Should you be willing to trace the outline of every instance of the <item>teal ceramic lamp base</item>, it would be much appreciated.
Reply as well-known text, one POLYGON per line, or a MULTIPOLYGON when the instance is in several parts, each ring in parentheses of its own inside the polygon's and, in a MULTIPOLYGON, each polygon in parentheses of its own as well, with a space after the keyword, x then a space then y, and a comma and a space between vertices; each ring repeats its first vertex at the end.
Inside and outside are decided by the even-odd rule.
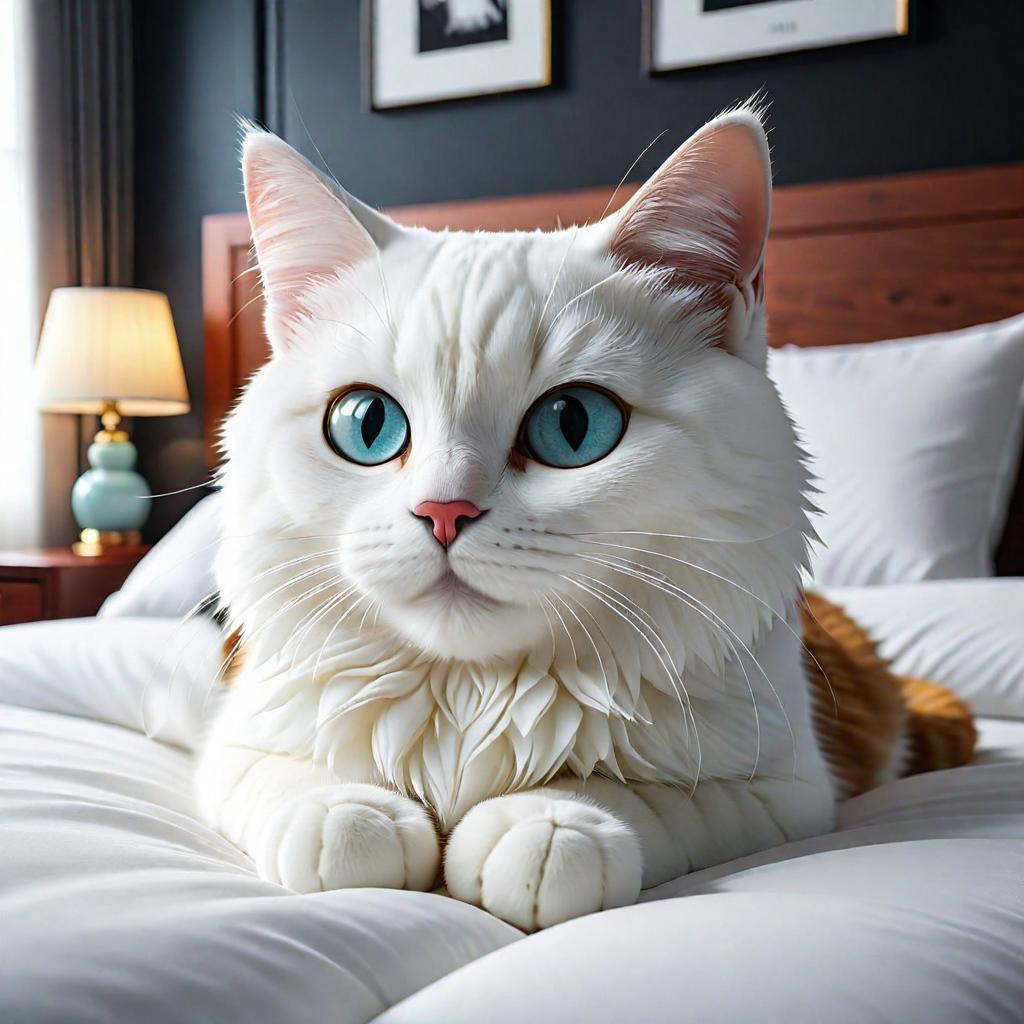
POLYGON ((102 414, 103 429, 98 432, 88 451, 89 469, 78 478, 73 486, 71 500, 74 517, 81 530, 80 540, 72 547, 77 555, 98 556, 111 547, 141 543, 140 529, 148 516, 150 489, 146 481, 134 468, 137 458, 137 450, 120 425, 121 418, 113 402, 105 404, 102 414))

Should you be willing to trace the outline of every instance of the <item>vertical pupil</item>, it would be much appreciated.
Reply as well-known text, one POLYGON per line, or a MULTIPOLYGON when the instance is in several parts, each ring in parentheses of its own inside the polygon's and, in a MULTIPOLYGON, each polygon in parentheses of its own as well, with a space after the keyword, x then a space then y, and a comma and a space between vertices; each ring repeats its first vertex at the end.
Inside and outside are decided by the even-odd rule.
POLYGON ((361 418, 361 435, 363 442, 367 449, 372 448, 380 433, 385 421, 385 409, 384 402, 378 397, 374 397, 367 404, 361 418))
POLYGON ((559 412, 559 425, 564 437, 574 451, 578 451, 586 436, 589 424, 589 416, 583 403, 577 398, 571 395, 562 395, 554 404, 555 409, 559 412))

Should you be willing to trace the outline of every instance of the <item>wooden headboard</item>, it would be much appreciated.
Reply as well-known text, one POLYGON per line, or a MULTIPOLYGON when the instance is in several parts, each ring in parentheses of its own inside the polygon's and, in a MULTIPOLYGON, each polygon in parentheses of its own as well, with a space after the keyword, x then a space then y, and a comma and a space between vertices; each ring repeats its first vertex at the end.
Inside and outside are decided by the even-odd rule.
MULTIPOLYGON (((782 187, 776 190, 767 262, 767 300, 772 344, 811 346, 864 342, 950 330, 1011 316, 1024 311, 1024 163, 1004 166, 920 173, 839 183, 782 187)), ((217 463, 216 431, 243 383, 267 358, 258 279, 251 269, 250 234, 244 213, 207 216, 203 222, 203 298, 205 341, 204 423, 210 464, 217 463)), ((591 221, 602 213, 611 195, 610 187, 570 192, 391 209, 387 213, 403 224, 456 229, 528 230, 591 221)), ((1024 478, 1018 480, 997 562, 1001 574, 1024 574, 1024 478)), ((625 201, 637 186, 620 188, 615 206, 625 201)))

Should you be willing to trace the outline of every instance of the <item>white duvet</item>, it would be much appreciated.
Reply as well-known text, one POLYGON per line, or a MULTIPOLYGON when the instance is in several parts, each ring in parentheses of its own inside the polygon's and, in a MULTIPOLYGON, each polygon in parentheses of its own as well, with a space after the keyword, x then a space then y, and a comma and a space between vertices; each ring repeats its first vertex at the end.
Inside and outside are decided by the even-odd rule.
POLYGON ((87 1022, 499 1022, 1024 1022, 1024 719, 1024 581, 979 580, 845 591, 835 595, 872 626, 901 671, 940 673, 985 715, 981 751, 971 767, 899 781, 845 804, 838 832, 691 875, 644 894, 641 905, 580 919, 530 937, 469 906, 435 895, 361 889, 299 897, 258 878, 247 858, 196 819, 190 789, 190 746, 195 743, 207 684, 219 661, 219 637, 207 622, 115 618, 34 624, 0 631, 0 1023, 87 1022))

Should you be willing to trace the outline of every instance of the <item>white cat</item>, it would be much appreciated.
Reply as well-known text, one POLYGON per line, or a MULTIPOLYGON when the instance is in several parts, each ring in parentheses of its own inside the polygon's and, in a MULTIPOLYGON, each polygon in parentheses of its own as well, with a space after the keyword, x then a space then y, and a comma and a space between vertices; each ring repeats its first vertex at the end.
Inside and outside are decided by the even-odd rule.
POLYGON ((758 114, 745 107, 714 119, 680 148, 622 210, 591 226, 552 233, 436 233, 402 228, 348 196, 279 139, 253 129, 243 141, 245 193, 267 300, 266 326, 274 356, 248 386, 224 433, 225 538, 216 569, 221 592, 242 637, 244 661, 219 713, 199 768, 199 797, 207 818, 254 857, 261 874, 301 892, 363 885, 431 889, 444 877, 449 892, 528 930, 635 900, 642 886, 832 827, 834 795, 812 735, 794 611, 806 548, 805 473, 790 424, 764 371, 763 260, 770 208, 770 164, 758 114))

